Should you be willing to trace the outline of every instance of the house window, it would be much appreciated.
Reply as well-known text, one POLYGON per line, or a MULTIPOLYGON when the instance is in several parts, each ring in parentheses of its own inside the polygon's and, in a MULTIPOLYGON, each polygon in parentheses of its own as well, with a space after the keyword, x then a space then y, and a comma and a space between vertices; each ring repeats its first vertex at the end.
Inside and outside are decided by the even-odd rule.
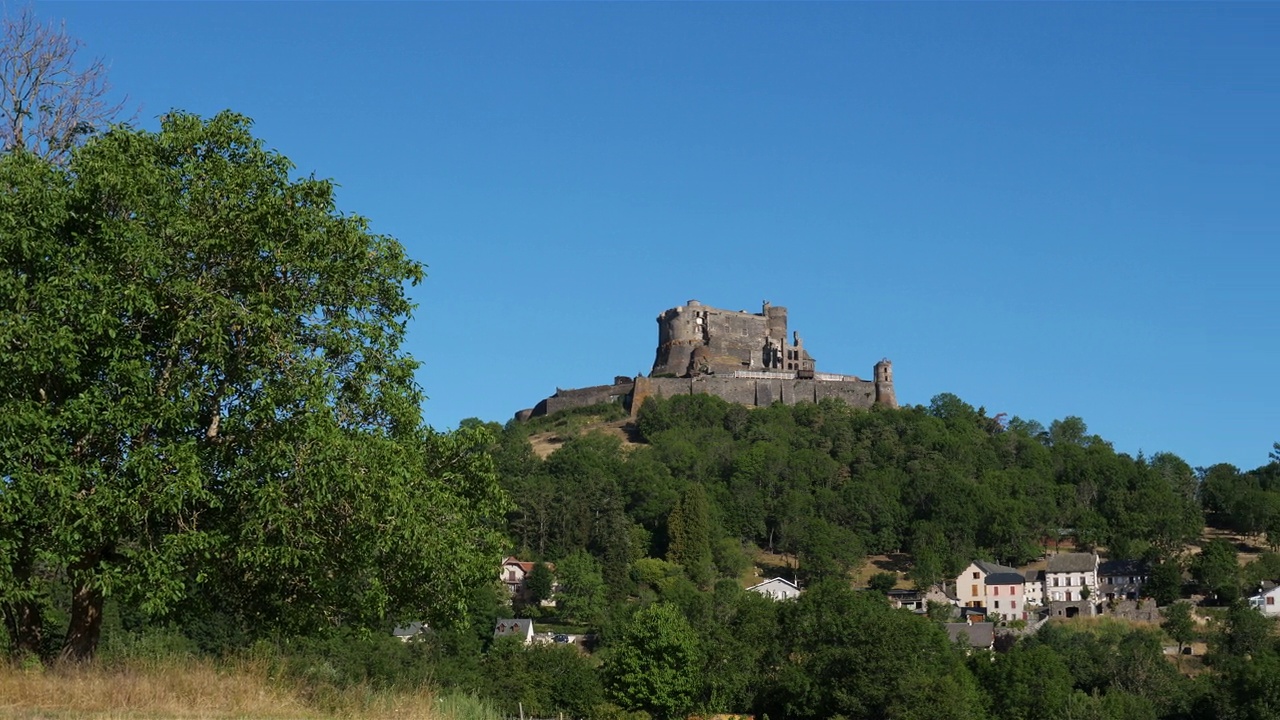
POLYGON ((1273 596, 1267 596, 1266 599, 1266 604, 1269 605, 1274 605, 1275 603, 1275 597, 1273 596))
POLYGON ((998 610, 1000 606, 999 601, 995 601, 994 604, 994 608, 998 610))
POLYGON ((972 573, 972 578, 975 579, 979 579, 979 572, 976 571, 972 573))
POLYGON ((1011 608, 1015 610, 1017 609, 1017 602, 1015 601, 1014 600, 1011 604, 1011 608))
POLYGON ((971 595, 975 596, 975 597, 979 595, 978 589, 978 585, 972 585, 971 588, 971 595))
POLYGON ((993 595, 998 596, 999 594, 999 587, 997 586, 993 588, 993 595))

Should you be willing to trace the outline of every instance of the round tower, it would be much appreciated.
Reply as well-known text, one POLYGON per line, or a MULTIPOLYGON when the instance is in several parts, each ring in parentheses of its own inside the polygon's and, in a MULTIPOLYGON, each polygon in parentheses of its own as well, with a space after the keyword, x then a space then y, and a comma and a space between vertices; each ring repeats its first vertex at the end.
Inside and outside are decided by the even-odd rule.
POLYGON ((876 404, 894 408, 898 408, 893 382, 892 362, 887 359, 883 359, 874 365, 874 379, 876 394, 876 404))
POLYGON ((690 300, 687 306, 681 306, 665 311, 657 317, 659 332, 655 360, 650 376, 670 375, 675 376, 683 376, 689 366, 693 348, 703 343, 702 317, 703 309, 698 300, 690 300))

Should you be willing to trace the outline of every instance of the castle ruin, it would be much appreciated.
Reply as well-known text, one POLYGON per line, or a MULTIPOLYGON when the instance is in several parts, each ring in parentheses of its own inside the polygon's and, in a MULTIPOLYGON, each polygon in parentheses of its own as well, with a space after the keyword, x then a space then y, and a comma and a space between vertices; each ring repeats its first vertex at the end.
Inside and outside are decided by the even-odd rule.
POLYGON ((761 313, 717 309, 691 299, 688 304, 667 310, 658 316, 658 344, 653 368, 647 377, 616 376, 613 384, 570 390, 559 389, 532 409, 522 410, 515 416, 521 420, 566 409, 610 402, 623 402, 634 416, 646 397, 670 397, 683 394, 712 394, 731 402, 752 406, 768 406, 775 402, 793 404, 835 398, 857 408, 878 405, 897 407, 890 360, 884 359, 874 365, 872 381, 855 376, 818 372, 815 359, 806 351, 797 332, 788 343, 787 309, 764 302, 761 313))

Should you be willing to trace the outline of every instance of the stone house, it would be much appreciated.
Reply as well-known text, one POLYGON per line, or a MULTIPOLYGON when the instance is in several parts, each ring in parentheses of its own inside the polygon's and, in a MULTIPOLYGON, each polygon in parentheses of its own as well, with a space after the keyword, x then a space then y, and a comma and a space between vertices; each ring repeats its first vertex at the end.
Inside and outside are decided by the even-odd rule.
POLYGON ((1100 595, 1108 600, 1137 600, 1141 595, 1142 588, 1149 581, 1149 574, 1146 564, 1138 560, 1106 560, 1099 564, 1100 588, 1100 595))

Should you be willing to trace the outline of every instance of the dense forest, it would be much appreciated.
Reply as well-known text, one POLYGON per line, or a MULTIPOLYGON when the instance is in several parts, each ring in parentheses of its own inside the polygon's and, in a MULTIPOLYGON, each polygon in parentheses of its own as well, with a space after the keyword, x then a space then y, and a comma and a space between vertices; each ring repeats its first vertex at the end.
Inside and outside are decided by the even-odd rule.
MULTIPOLYGON (((1266 692, 1267 668, 1280 661, 1270 622, 1234 600, 1260 580, 1280 578, 1280 558, 1267 552, 1241 569, 1232 544, 1201 541, 1206 519, 1275 548, 1280 457, 1249 473, 1226 465, 1196 470, 1171 453, 1132 457, 1116 451, 1073 416, 1049 424, 988 414, 951 395, 939 395, 925 408, 854 410, 837 402, 751 410, 705 395, 646 402, 635 421, 636 445, 613 435, 572 431, 586 419, 615 418, 606 407, 498 428, 493 452, 503 484, 514 504, 507 526, 513 553, 555 564, 560 590, 558 609, 516 608, 529 616, 598 629, 600 648, 585 664, 595 669, 592 697, 664 718, 692 711, 765 713, 773 717, 1270 717, 1280 710, 1280 694, 1266 692), (1052 624, 997 656, 967 655, 950 645, 937 622, 890 608, 882 593, 852 587, 847 575, 870 554, 906 554, 908 581, 921 588, 951 577, 976 557, 1018 565, 1044 555, 1046 544, 1065 539, 1113 558, 1145 559, 1153 569, 1150 590, 1163 606, 1194 594, 1214 621, 1189 631, 1117 624, 1052 624), (809 588, 798 602, 775 604, 743 591, 740 580, 760 549, 795 558, 787 572, 809 588), (1183 676, 1160 648, 1192 636, 1209 641, 1210 648, 1196 677, 1183 676), (552 428, 568 440, 544 460, 533 454, 528 438, 552 428), (660 665, 673 657, 681 672, 660 665)), ((479 654, 472 681, 511 706, 585 713, 556 699, 558 681, 588 674, 544 673, 538 656, 561 648, 504 649, 479 654), (502 684, 480 682, 501 666, 502 684)))

